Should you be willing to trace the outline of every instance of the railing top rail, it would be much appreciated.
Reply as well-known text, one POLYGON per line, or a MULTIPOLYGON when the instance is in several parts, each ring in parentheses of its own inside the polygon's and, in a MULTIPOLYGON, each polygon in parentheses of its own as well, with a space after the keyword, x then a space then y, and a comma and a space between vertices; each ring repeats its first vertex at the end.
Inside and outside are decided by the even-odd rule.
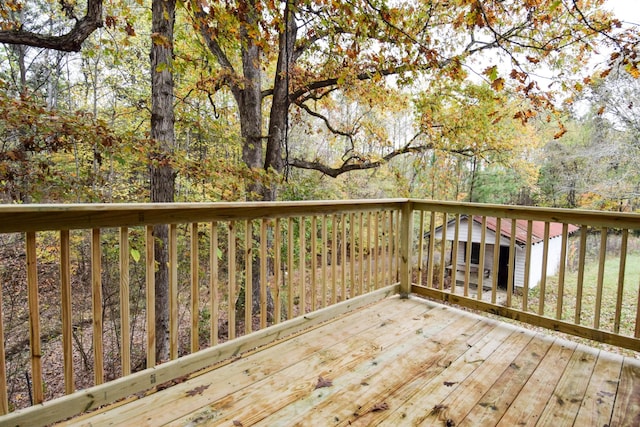
POLYGON ((330 214, 352 211, 369 211, 383 209, 400 209, 407 203, 411 203, 413 209, 430 210, 455 214, 468 214, 565 223, 602 227, 640 229, 640 214, 574 209, 548 208, 410 199, 396 199, 294 201, 288 202, 233 202, 197 203, 61 204, 0 205, 0 233, 53 230, 153 225, 158 224, 266 218, 285 218, 290 216, 330 214))
POLYGON ((550 208, 487 204, 460 202, 452 202, 410 199, 414 209, 444 212, 455 214, 460 214, 490 216, 505 218, 555 222, 598 227, 640 229, 640 213, 613 212, 577 209, 550 208))
POLYGON ((350 211, 370 211, 384 209, 400 209, 409 199, 380 199, 376 200, 339 200, 276 202, 252 202, 180 203, 90 204, 43 204, 21 205, 0 205, 0 233, 73 229, 99 228, 129 226, 139 226, 159 224, 231 220, 240 220, 260 218, 271 218, 320 214, 335 214, 350 211))

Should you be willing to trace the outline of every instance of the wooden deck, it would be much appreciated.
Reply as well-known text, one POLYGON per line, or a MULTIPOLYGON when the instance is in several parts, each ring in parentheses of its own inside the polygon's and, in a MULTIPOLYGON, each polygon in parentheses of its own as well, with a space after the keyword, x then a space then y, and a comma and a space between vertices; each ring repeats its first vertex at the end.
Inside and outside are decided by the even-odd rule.
POLYGON ((233 426, 430 425, 463 426, 496 425, 507 426, 530 425, 623 426, 640 425, 640 363, 636 360, 615 355, 478 316, 453 308, 413 298, 406 300, 393 297, 356 311, 267 347, 250 352, 207 372, 153 394, 73 420, 66 425, 202 426, 219 425, 233 426))

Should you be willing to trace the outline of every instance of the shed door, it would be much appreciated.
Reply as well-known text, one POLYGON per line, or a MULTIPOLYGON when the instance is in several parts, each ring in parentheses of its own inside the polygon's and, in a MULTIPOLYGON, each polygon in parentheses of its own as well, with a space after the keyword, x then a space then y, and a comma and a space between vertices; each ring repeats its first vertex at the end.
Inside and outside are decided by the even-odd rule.
POLYGON ((509 251, 509 246, 500 246, 499 262, 498 279, 498 286, 502 289, 507 289, 508 281, 508 273, 509 251))

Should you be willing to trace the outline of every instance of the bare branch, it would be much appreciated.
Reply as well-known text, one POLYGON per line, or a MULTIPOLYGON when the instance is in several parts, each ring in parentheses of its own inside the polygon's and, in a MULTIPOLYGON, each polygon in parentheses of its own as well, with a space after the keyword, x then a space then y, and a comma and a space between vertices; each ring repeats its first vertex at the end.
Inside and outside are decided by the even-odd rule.
POLYGON ((102 14, 102 0, 88 0, 86 15, 82 19, 78 20, 72 30, 65 34, 59 36, 45 35, 28 31, 20 30, 4 30, 0 31, 0 43, 23 45, 35 47, 52 49, 60 51, 71 52, 77 52, 81 50, 82 43, 97 29, 103 27, 102 14))
MULTIPOLYGON (((318 171, 331 177, 335 178, 342 174, 357 170, 365 170, 377 168, 388 162, 394 158, 406 154, 417 154, 436 149, 433 143, 429 143, 422 145, 412 146, 411 144, 422 134, 420 133, 413 137, 409 143, 402 147, 392 151, 381 158, 374 161, 357 156, 350 156, 338 167, 331 167, 318 160, 308 161, 301 159, 293 159, 289 161, 289 166, 305 169, 318 171)), ((462 149, 449 149, 443 150, 450 153, 468 156, 474 155, 474 151, 466 147, 462 149)))
POLYGON ((354 136, 354 131, 342 131, 337 129, 333 127, 327 117, 313 110, 305 104, 300 102, 301 103, 296 103, 297 106, 305 111, 310 115, 319 119, 323 121, 328 130, 334 134, 344 136, 350 139, 354 136))

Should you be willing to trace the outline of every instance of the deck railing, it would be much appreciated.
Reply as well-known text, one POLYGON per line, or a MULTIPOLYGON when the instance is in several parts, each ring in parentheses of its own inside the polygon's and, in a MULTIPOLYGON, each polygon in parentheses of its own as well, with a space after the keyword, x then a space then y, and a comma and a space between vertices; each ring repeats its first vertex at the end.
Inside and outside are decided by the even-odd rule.
POLYGON ((394 199, 375 201, 345 201, 208 204, 61 205, 0 206, 0 359, 0 416, 0 423, 46 424, 180 378, 249 349, 332 318, 336 314, 398 292, 418 294, 637 351, 640 351, 640 315, 638 309, 640 274, 640 215, 394 199), (168 360, 156 360, 155 300, 156 296, 154 249, 163 243, 153 233, 158 224, 168 228, 168 360))
POLYGON ((612 213, 595 211, 552 209, 421 201, 411 201, 414 227, 412 292, 422 295, 554 330, 640 352, 640 313, 639 309, 640 256, 640 215, 629 213, 612 213))
MULTIPOLYGON (((273 334, 293 333, 323 319, 321 309, 372 294, 397 282, 399 263, 399 221, 403 200, 275 203, 0 206, 0 227, 3 291, 0 297, 0 415, 66 394, 74 397, 76 390, 85 389, 82 398, 58 407, 62 418, 185 375, 256 344, 240 338, 274 325, 289 324, 273 334), (156 292, 154 250, 163 243, 153 234, 157 224, 168 227, 168 359, 182 361, 182 365, 156 360, 156 292), (224 341, 229 345, 216 354, 195 355, 203 348, 218 349, 224 341), (98 395, 90 390, 104 383, 115 384, 98 395), (137 374, 139 378, 121 387, 118 381, 137 374)), ((40 422, 39 418, 21 418, 22 422, 40 422)))

